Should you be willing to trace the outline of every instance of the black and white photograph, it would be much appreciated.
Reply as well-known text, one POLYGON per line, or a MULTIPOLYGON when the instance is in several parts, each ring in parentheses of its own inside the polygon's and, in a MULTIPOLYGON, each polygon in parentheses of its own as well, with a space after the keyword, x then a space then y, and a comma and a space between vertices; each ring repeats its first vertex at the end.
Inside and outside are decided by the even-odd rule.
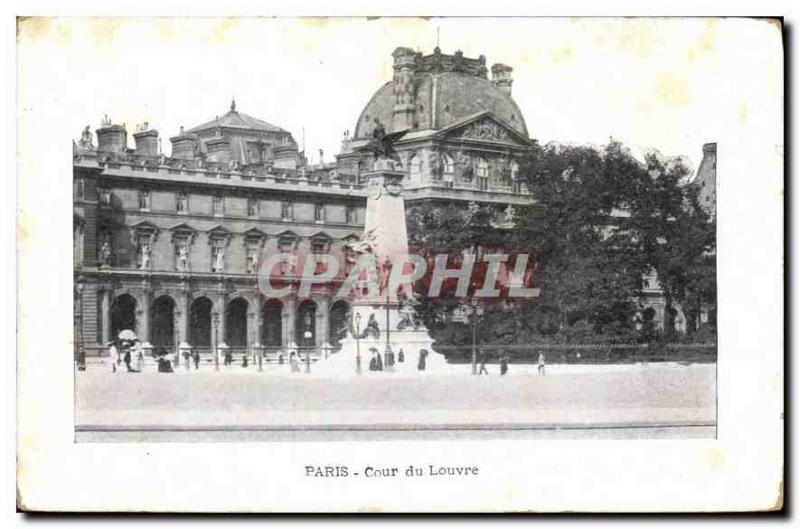
MULTIPOLYGON (((178 446, 233 451, 306 445, 292 479, 389 484, 390 480, 478 479, 488 471, 475 458, 432 458, 383 462, 377 455, 400 442, 476 447, 476 442, 587 451, 593 442, 626 442, 647 451, 668 440, 679 450, 705 443, 684 461, 717 470, 730 462, 716 444, 726 441, 722 410, 736 380, 726 376, 725 363, 758 358, 753 380, 781 378, 782 336, 737 356, 736 308, 723 302, 723 291, 743 276, 723 271, 742 254, 719 241, 754 211, 717 197, 741 177, 732 161, 746 154, 731 136, 753 126, 773 162, 751 178, 782 192, 782 27, 780 19, 670 18, 31 18, 17 19, 18 127, 22 138, 46 137, 46 149, 21 142, 20 171, 42 172, 57 157, 60 171, 21 185, 19 233, 38 241, 45 223, 58 227, 59 253, 20 248, 20 311, 52 294, 55 326, 22 320, 19 358, 37 343, 52 343, 35 364, 19 365, 20 381, 58 364, 60 441, 84 451, 153 450, 180 459, 178 446), (346 446, 369 446, 376 461, 337 462, 332 452, 346 446), (59 122, 55 131, 41 130, 44 116, 59 122)), ((763 317, 779 325, 782 271, 763 269, 776 283, 764 283, 763 297, 748 295, 751 326, 763 317)), ((96 508, 169 510, 169 497, 104 501, 96 508)), ((39 421, 50 413, 19 401, 21 420, 39 421)), ((774 403, 763 420, 779 417, 782 380, 769 386, 774 403)), ((287 500, 274 504, 255 502, 251 509, 305 510, 287 500)), ((779 421, 773 443, 760 456, 780 462, 779 421)), ((517 509, 499 499, 476 510, 517 509)), ((328 508, 345 511, 373 505, 342 502, 328 508)), ((771 234, 766 260, 781 251, 771 234)), ((405 506, 376 501, 377 509, 404 510, 405 506)))

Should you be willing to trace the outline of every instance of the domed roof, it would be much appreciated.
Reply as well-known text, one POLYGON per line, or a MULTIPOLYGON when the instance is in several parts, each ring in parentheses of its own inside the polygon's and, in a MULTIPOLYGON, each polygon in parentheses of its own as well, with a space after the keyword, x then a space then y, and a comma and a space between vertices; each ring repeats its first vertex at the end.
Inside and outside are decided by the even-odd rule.
MULTIPOLYGON (((429 72, 420 72, 415 75, 416 92, 415 97, 415 130, 437 130, 481 112, 488 110, 524 136, 528 137, 527 127, 521 111, 511 96, 486 78, 466 73, 452 71, 439 73, 429 72)), ((362 112, 355 128, 355 138, 365 138, 370 136, 375 125, 375 119, 381 122, 388 132, 393 132, 394 82, 390 81, 384 85, 375 93, 362 112)))

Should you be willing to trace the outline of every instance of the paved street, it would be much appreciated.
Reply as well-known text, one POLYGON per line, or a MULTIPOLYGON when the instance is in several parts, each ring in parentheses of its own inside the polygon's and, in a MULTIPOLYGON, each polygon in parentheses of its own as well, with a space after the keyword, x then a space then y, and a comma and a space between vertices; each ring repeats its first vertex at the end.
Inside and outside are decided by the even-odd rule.
POLYGON ((467 366, 452 366, 452 370, 415 376, 386 373, 367 373, 361 376, 327 377, 267 368, 264 372, 232 366, 218 373, 205 365, 198 371, 161 374, 152 372, 115 374, 98 367, 76 374, 76 427, 78 440, 178 440, 190 434, 193 440, 299 439, 443 437, 487 438, 501 431, 507 438, 532 437, 630 437, 713 436, 715 420, 715 365, 652 364, 619 366, 551 366, 547 376, 536 376, 534 366, 512 366, 511 376, 499 377, 494 368, 491 376, 472 377, 467 366))

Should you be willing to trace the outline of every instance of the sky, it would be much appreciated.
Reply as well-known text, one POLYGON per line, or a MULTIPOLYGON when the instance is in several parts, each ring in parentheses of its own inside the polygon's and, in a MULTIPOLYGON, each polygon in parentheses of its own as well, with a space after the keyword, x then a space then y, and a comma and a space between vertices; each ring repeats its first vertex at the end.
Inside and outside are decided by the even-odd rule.
POLYGON ((716 141, 724 132, 765 114, 758 111, 782 90, 779 53, 763 54, 743 44, 757 41, 781 44, 779 32, 765 21, 737 19, 527 19, 523 18, 285 19, 266 18, 190 19, 186 18, 70 19, 30 19, 22 22, 18 31, 19 107, 22 120, 28 112, 60 121, 76 139, 85 125, 97 128, 104 113, 133 132, 137 123, 148 122, 161 133, 165 153, 171 150, 168 138, 177 134, 181 125, 188 128, 226 113, 234 96, 240 111, 290 130, 316 163, 323 148, 327 162, 339 151, 344 130, 353 130, 357 117, 374 92, 392 76, 392 49, 403 45, 430 54, 438 39, 444 54, 461 49, 467 57, 486 56, 488 66, 498 61, 514 67, 513 96, 523 112, 530 136, 542 142, 605 144, 612 137, 631 147, 634 154, 653 147, 666 156, 685 155, 694 169, 700 163, 703 143, 716 141), (741 78, 743 69, 752 83, 730 84, 731 78, 741 78))

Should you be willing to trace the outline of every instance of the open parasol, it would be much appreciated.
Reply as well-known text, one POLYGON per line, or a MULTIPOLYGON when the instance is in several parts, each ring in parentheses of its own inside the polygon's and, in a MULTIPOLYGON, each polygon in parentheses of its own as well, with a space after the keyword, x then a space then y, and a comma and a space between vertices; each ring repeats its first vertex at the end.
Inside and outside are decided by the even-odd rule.
POLYGON ((136 335, 133 330, 128 329, 126 329, 119 332, 118 338, 121 340, 127 340, 132 341, 137 339, 136 335))

